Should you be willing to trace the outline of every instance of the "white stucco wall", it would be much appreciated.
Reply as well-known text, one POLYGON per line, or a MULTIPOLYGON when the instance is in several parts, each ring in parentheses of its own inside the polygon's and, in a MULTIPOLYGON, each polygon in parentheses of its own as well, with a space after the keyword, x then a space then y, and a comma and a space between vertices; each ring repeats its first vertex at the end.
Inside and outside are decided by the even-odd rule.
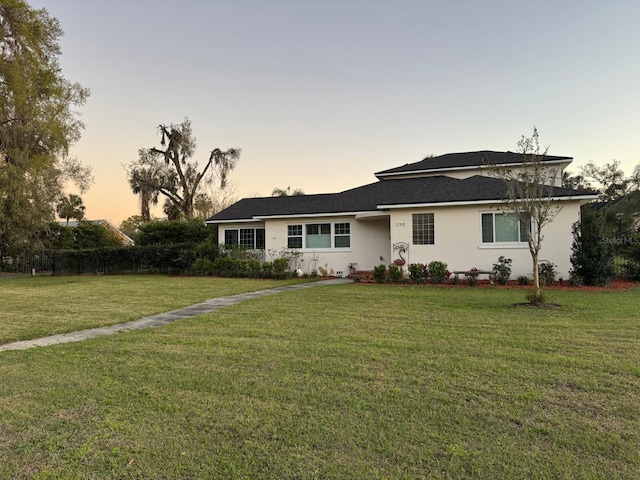
MULTIPOLYGON (((481 214, 499 211, 498 206, 478 205, 476 206, 457 206, 434 208, 421 208, 401 210, 392 210, 390 222, 391 230, 391 248, 389 254, 392 255, 392 244, 403 241, 410 245, 405 255, 408 263, 428 263, 434 260, 445 261, 450 271, 459 270, 468 270, 474 267, 484 270, 491 270, 493 265, 501 255, 512 259, 512 279, 522 275, 531 275, 533 269, 531 256, 526 244, 506 247, 499 244, 483 245, 481 235, 481 214), (435 241, 434 245, 412 245, 412 213, 434 213, 435 241)), ((571 247, 573 239, 571 228, 572 224, 579 219, 579 202, 575 202, 563 202, 564 206, 553 222, 542 229, 544 237, 540 258, 555 263, 558 277, 569 278, 571 247)))
POLYGON ((387 217, 364 220, 356 220, 354 216, 334 216, 330 217, 312 217, 292 219, 272 219, 266 220, 266 245, 267 259, 275 258, 282 250, 287 248, 287 225, 317 223, 338 223, 349 222, 351 234, 351 248, 331 249, 299 249, 301 261, 298 266, 305 274, 322 267, 328 271, 332 270, 337 275, 349 275, 349 264, 358 264, 354 267, 359 270, 371 270, 373 266, 379 264, 381 256, 388 261, 389 243, 389 221, 387 217))
MULTIPOLYGON (((483 245, 481 235, 481 214, 500 211, 497 206, 485 205, 469 206, 449 206, 433 208, 390 209, 390 217, 380 217, 357 221, 354 216, 311 217, 292 219, 268 219, 263 223, 220 224, 219 229, 220 240, 224 240, 224 230, 228 228, 252 228, 265 226, 266 232, 265 259, 270 260, 278 257, 282 251, 287 249, 287 226, 294 224, 349 222, 351 227, 351 247, 343 249, 301 249, 299 266, 305 274, 323 267, 337 275, 349 273, 349 264, 356 264, 356 270, 372 270, 374 266, 383 263, 388 266, 399 254, 393 250, 394 243, 405 242, 410 245, 404 256, 406 260, 405 268, 411 263, 428 263, 434 260, 445 261, 450 271, 465 270, 475 267, 489 271, 500 255, 513 259, 512 278, 532 274, 532 260, 526 244, 505 247, 504 244, 483 245), (435 231, 435 245, 412 245, 412 213, 434 213, 435 231)), ((563 202, 563 208, 552 223, 546 226, 543 231, 544 239, 540 258, 555 263, 558 277, 569 278, 571 247, 573 239, 571 225, 579 219, 579 202, 563 202)))

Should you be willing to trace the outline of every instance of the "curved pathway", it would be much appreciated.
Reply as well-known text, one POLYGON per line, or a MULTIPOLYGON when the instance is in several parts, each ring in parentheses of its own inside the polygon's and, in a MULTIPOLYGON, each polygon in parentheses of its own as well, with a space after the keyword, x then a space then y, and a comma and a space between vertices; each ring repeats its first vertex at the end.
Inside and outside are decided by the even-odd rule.
POLYGON ((30 340, 21 341, 0 345, 0 352, 11 350, 25 350, 31 348, 80 341, 113 334, 117 332, 163 326, 181 319, 198 316, 231 305, 238 304, 247 300, 289 291, 316 287, 326 285, 348 283, 352 280, 340 278, 292 285, 282 286, 269 289, 210 299, 203 302, 168 312, 142 318, 134 321, 102 327, 49 336, 30 340))

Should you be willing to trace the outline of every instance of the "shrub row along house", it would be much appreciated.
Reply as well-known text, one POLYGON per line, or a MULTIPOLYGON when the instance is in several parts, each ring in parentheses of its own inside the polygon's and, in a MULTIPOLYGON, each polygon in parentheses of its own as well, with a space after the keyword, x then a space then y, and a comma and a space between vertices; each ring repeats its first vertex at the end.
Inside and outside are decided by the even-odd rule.
MULTIPOLYGON (((479 151, 441 155, 376 173, 377 182, 338 193, 281 197, 245 198, 208 219, 207 223, 218 225, 220 243, 264 250, 268 254, 294 248, 301 256, 301 268, 306 274, 316 266, 332 270, 338 275, 345 275, 354 270, 370 270, 376 265, 394 263, 407 265, 438 260, 446 262, 450 270, 490 269, 500 255, 513 259, 513 276, 531 275, 532 264, 523 225, 503 211, 502 202, 508 195, 506 182, 492 174, 496 167, 523 168, 524 156, 511 152, 479 151)), ((544 239, 540 258, 555 264, 558 275, 568 278, 572 239, 572 224, 580 219, 580 205, 597 198, 592 193, 560 187, 562 172, 572 161, 571 157, 541 155, 540 161, 558 174, 550 176, 555 183, 550 190, 550 198, 562 209, 550 224, 543 229, 544 239)))

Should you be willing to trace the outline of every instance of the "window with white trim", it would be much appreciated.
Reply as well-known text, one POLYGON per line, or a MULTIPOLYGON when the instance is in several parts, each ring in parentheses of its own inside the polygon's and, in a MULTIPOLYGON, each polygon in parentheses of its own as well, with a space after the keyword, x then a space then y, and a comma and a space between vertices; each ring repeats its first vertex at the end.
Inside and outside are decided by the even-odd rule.
POLYGON ((224 244, 227 245, 238 245, 245 248, 252 249, 265 249, 265 228, 240 228, 238 229, 226 229, 224 235, 225 235, 224 244))
POLYGON ((316 223, 287 225, 287 247, 294 249, 335 249, 350 248, 350 222, 343 222, 339 223, 316 223))
POLYGON ((412 230, 413 234, 412 237, 414 245, 433 245, 435 242, 435 234, 434 213, 421 213, 412 215, 412 230))
POLYGON ((527 242, 527 233, 525 224, 513 216, 503 213, 482 213, 482 243, 520 243, 527 242))
POLYGON ((335 248, 350 248, 350 223, 346 222, 347 223, 336 223, 334 226, 334 244, 335 248))
POLYGON ((291 249, 298 249, 303 247, 302 238, 302 232, 303 230, 302 225, 288 225, 287 229, 288 231, 287 236, 288 234, 287 241, 287 247, 291 249))

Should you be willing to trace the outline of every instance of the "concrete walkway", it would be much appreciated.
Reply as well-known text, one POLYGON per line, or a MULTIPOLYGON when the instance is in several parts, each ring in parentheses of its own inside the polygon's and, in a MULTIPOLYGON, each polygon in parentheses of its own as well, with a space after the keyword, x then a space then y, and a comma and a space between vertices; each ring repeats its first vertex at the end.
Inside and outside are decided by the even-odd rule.
POLYGON ((145 317, 138 320, 103 327, 84 330, 0 345, 0 352, 11 350, 25 350, 31 348, 81 341, 113 334, 118 332, 163 326, 181 319, 193 317, 214 311, 220 308, 241 303, 247 300, 289 291, 316 287, 326 285, 350 283, 352 280, 340 278, 292 285, 282 286, 269 289, 210 299, 200 303, 164 313, 145 317))

